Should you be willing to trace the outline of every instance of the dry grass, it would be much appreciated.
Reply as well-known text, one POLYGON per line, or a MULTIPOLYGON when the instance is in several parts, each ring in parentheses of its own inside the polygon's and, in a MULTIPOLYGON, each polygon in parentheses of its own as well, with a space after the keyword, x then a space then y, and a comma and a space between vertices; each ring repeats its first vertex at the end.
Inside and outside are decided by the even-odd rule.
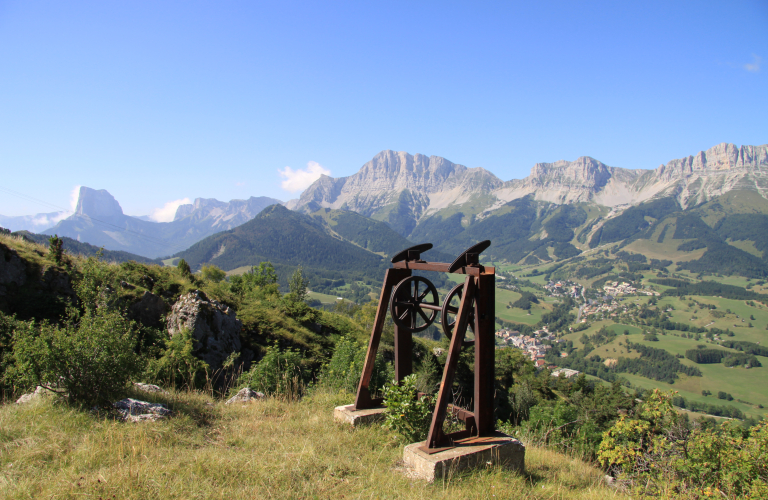
POLYGON ((602 472, 586 463, 549 450, 528 447, 526 473, 518 474, 495 468, 466 473, 441 483, 429 484, 410 479, 401 469, 402 445, 393 434, 376 426, 354 430, 332 420, 332 407, 349 402, 351 397, 317 393, 297 403, 271 399, 253 403, 226 406, 198 393, 180 393, 146 399, 168 402, 177 415, 165 422, 134 424, 124 423, 76 411, 49 400, 23 405, 7 404, 0 407, 0 497, 9 499, 34 498, 117 498, 121 499, 168 498, 490 498, 608 498, 618 494, 601 483, 602 472))

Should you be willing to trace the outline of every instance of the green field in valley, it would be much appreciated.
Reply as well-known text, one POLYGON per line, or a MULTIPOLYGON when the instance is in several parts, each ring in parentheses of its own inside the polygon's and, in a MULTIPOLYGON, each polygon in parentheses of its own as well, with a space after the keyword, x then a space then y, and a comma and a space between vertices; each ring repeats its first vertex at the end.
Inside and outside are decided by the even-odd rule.
MULTIPOLYGON (((685 358, 680 359, 681 364, 698 367, 703 377, 691 377, 681 374, 673 385, 622 372, 620 376, 630 381, 633 385, 644 388, 658 388, 664 390, 675 390, 688 400, 720 405, 732 405, 745 413, 754 417, 768 415, 768 409, 759 409, 757 405, 768 407, 768 386, 765 382, 768 378, 768 358, 757 357, 765 366, 747 369, 740 367, 729 368, 720 363, 710 364, 697 364, 685 358), (719 400, 716 396, 719 390, 733 395, 734 401, 719 400), (709 396, 702 396, 702 389, 713 393, 709 396), (735 400, 740 399, 752 404, 745 404, 735 400)), ((599 356, 604 359, 623 357, 634 358, 640 356, 635 350, 627 354, 626 341, 659 349, 663 349, 674 355, 684 355, 686 350, 695 349, 700 345, 735 352, 734 350, 701 340, 688 339, 680 336, 683 332, 669 332, 665 335, 658 335, 658 341, 645 341, 640 328, 628 325, 612 324, 608 321, 594 323, 587 331, 568 334, 564 337, 574 341, 575 347, 581 348, 582 344, 578 340, 584 333, 592 334, 605 325, 617 332, 618 336, 611 342, 593 349, 589 354, 599 356), (622 335, 625 329, 630 331, 630 335, 622 335)))

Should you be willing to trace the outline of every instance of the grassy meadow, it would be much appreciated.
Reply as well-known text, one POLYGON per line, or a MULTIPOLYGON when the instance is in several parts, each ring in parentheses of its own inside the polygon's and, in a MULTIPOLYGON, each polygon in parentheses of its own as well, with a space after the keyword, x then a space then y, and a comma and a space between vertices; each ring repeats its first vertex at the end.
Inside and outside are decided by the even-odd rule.
MULTIPOLYGON (((739 367, 725 367, 722 363, 710 364, 697 364, 683 357, 680 362, 685 365, 698 367, 702 373, 703 377, 691 377, 681 374, 674 384, 670 384, 627 373, 618 374, 634 385, 647 389, 675 390, 688 400, 723 405, 732 405, 752 417, 768 416, 768 408, 758 408, 757 405, 768 407, 768 384, 763 383, 768 377, 768 361, 761 367, 747 369, 739 367), (716 396, 719 390, 729 393, 734 397, 733 401, 720 400, 716 396), (701 395, 701 390, 709 390, 713 395, 707 396, 701 395), (752 404, 741 403, 735 399, 740 399, 752 404)), ((582 348, 582 344, 579 340, 584 333, 591 335, 604 326, 614 330, 618 336, 613 341, 595 348, 590 354, 606 358, 635 358, 640 355, 635 351, 627 352, 626 341, 659 349, 663 349, 674 355, 684 355, 686 350, 696 349, 698 345, 734 352, 736 351, 708 342, 704 339, 698 340, 681 337, 683 332, 668 331, 665 335, 658 335, 658 341, 648 341, 643 339, 642 330, 636 326, 617 324, 607 320, 594 323, 585 331, 568 334, 564 338, 574 341, 574 347, 582 348), (623 332, 628 329, 630 334, 625 336, 623 332)), ((763 362, 766 358, 758 358, 763 362)))
POLYGON ((431 484, 409 477, 401 462, 403 445, 394 434, 377 425, 355 429, 332 420, 333 407, 351 402, 352 395, 318 392, 297 402, 272 398, 227 406, 201 393, 173 392, 166 395, 135 394, 143 399, 166 403, 176 413, 171 419, 152 423, 126 423, 69 408, 48 398, 21 406, 10 403, 0 406, 0 497, 5 499, 74 498, 167 499, 212 498, 241 499, 266 498, 479 498, 582 499, 623 497, 620 493, 603 485, 603 473, 592 465, 550 450, 528 446, 525 473, 516 473, 492 467, 459 474, 431 484))

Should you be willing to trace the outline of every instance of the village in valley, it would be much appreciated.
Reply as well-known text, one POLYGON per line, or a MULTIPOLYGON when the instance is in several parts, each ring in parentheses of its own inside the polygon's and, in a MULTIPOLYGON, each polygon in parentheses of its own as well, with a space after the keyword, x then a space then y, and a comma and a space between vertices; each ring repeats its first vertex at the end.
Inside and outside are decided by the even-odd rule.
MULTIPOLYGON (((580 284, 569 280, 563 280, 555 281, 551 280, 543 285, 548 297, 561 298, 569 298, 582 302, 578 310, 577 323, 586 323, 590 317, 596 320, 600 320, 609 317, 615 318, 620 314, 628 312, 628 305, 624 304, 625 296, 659 296, 659 292, 645 288, 639 288, 631 281, 608 281, 603 287, 603 293, 594 295, 594 290, 587 296, 587 288, 580 284)), ((553 345, 565 343, 565 339, 550 331, 547 325, 529 335, 521 334, 518 330, 506 329, 501 329, 495 332, 497 348, 514 348, 523 351, 531 360, 538 369, 548 368, 553 371, 554 376, 563 375, 568 378, 578 375, 579 371, 562 368, 550 364, 545 361, 546 354, 552 349, 553 345)), ((569 353, 562 351, 559 356, 567 357, 569 353)))

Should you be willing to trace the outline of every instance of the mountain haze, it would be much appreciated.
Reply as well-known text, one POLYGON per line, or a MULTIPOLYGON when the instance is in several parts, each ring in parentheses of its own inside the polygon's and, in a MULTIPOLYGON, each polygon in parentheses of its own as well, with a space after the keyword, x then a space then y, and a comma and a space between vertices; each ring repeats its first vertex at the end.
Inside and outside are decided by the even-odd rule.
POLYGON ((251 219, 265 207, 281 201, 266 197, 252 197, 247 200, 233 200, 227 203, 212 199, 197 198, 193 204, 180 205, 172 222, 155 222, 136 217, 125 215, 116 199, 105 190, 96 190, 83 186, 80 190, 75 213, 43 233, 48 235, 56 234, 103 247, 109 250, 125 251, 152 258, 171 255, 214 233, 233 228, 251 219))

